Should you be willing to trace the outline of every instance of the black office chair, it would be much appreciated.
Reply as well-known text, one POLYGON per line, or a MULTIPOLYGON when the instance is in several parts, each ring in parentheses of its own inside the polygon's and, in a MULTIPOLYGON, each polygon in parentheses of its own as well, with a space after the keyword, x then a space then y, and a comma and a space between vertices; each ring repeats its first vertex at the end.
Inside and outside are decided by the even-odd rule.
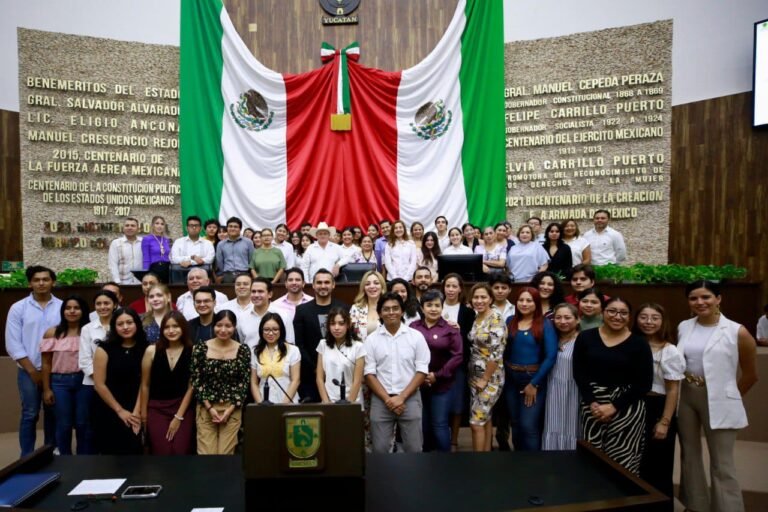
POLYGON ((369 263, 363 262, 361 263, 350 263, 340 268, 340 270, 338 282, 353 283, 361 281, 363 276, 368 272, 372 270, 376 270, 376 263, 369 263))

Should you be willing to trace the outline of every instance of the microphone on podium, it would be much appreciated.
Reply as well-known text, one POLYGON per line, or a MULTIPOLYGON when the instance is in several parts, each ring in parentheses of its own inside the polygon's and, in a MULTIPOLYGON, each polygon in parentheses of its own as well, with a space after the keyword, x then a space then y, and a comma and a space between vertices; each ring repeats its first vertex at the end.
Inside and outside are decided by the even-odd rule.
POLYGON ((293 401, 293 397, 286 392, 286 391, 275 378, 270 374, 264 378, 264 386, 263 401, 259 403, 266 405, 273 405, 274 403, 269 400, 269 379, 272 379, 274 383, 280 390, 284 396, 288 398, 290 403, 294 402, 293 401))
POLYGON ((260 405, 274 405, 272 404, 274 403, 269 400, 270 389, 269 384, 269 379, 267 378, 264 383, 263 395, 263 399, 260 403, 260 405))
POLYGON ((341 383, 336 378, 332 379, 332 383, 340 388, 340 398, 334 403, 341 404, 345 404, 350 403, 346 398, 346 388, 345 377, 343 373, 341 377, 341 383))

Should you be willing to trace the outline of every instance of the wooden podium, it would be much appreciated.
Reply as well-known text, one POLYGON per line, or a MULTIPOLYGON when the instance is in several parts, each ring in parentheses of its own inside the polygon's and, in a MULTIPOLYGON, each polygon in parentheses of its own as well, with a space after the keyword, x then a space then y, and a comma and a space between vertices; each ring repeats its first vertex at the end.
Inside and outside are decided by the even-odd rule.
POLYGON ((306 510, 310 507, 327 506, 333 510, 363 510, 365 505, 365 458, 363 424, 363 414, 360 404, 331 404, 267 405, 252 404, 246 407, 244 418, 243 469, 245 480, 246 510, 261 510, 264 506, 282 510, 306 510))

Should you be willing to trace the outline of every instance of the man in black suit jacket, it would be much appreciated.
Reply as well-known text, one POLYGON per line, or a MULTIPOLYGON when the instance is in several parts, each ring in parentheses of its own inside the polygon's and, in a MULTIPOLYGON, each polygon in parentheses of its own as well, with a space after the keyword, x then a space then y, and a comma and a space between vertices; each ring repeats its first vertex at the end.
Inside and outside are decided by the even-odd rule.
POLYGON ((299 392, 302 402, 321 402, 316 382, 317 348, 319 342, 326 337, 326 322, 329 311, 335 307, 341 307, 349 311, 349 305, 333 298, 332 294, 335 287, 335 281, 331 272, 326 269, 320 269, 315 274, 312 285, 315 293, 314 300, 297 306, 293 322, 294 327, 295 343, 301 353, 301 377, 299 392))

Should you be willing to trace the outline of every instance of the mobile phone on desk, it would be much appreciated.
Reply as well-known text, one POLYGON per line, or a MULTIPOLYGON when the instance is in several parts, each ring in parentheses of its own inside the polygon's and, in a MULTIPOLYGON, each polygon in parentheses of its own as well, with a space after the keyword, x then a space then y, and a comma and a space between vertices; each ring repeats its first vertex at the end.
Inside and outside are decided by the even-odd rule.
POLYGON ((121 496, 124 499, 148 499, 157 497, 162 489, 162 485, 138 485, 126 487, 121 496))

